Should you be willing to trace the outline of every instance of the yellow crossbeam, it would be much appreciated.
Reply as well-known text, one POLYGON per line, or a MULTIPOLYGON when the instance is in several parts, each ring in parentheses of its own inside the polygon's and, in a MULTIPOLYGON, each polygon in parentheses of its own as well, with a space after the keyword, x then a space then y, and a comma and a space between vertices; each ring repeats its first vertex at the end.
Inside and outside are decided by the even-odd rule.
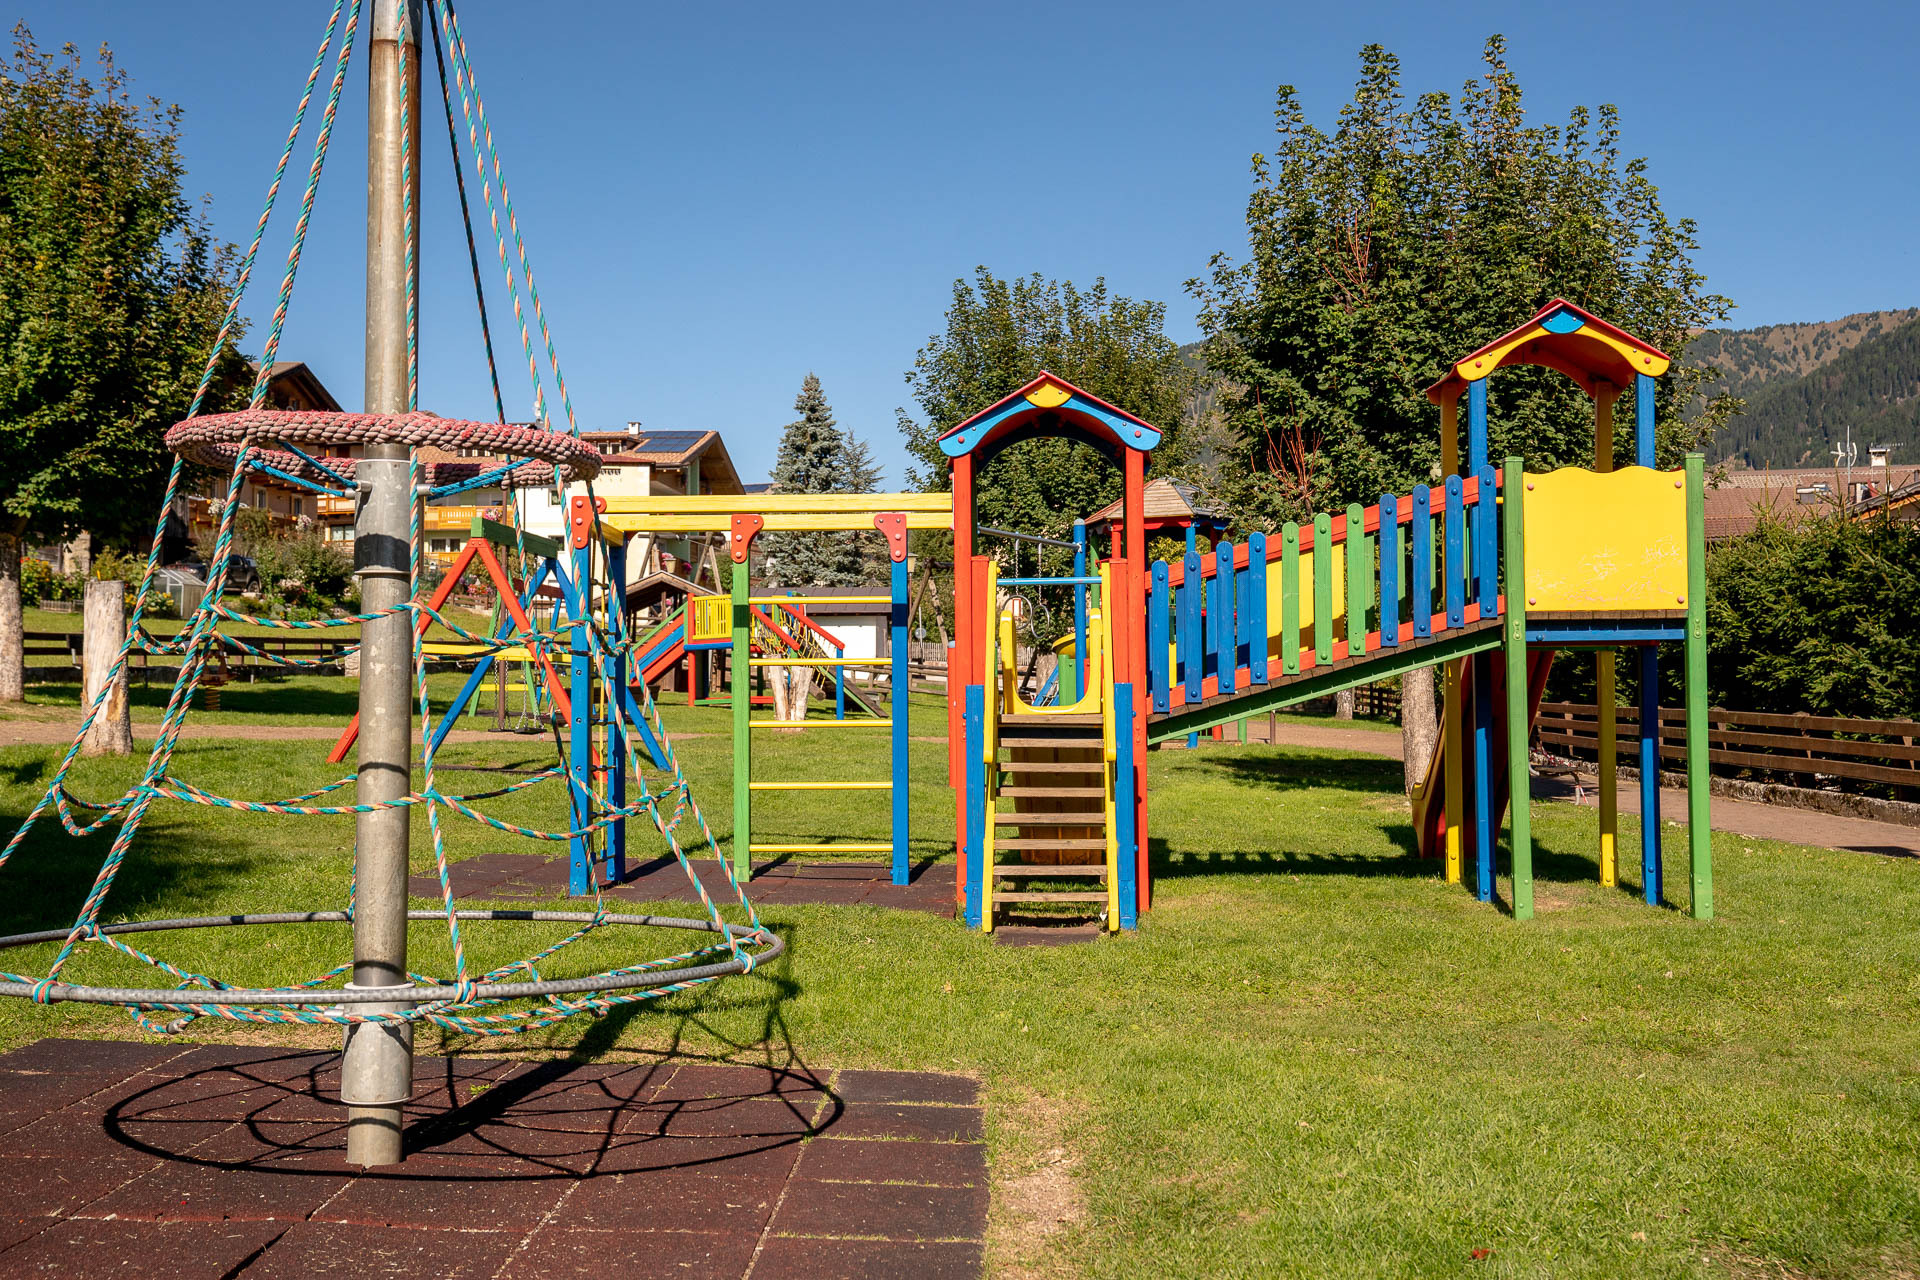
POLYGON ((952 514, 951 492, 896 492, 853 494, 665 495, 606 495, 606 514, 697 514, 701 515, 825 513, 870 515, 886 512, 952 514))
POLYGON ((892 604, 892 597, 887 595, 809 596, 770 595, 749 597, 749 603, 756 605, 789 605, 813 608, 833 604, 892 604))
POLYGON ((892 718, 881 719, 859 720, 854 719, 842 720, 825 719, 813 720, 748 720, 749 728, 892 728, 892 718))
POLYGON ((750 782, 749 789, 755 791, 844 791, 867 790, 891 790, 895 784, 889 780, 877 781, 824 781, 802 782, 750 782))
POLYGON ((860 666, 883 667, 888 665, 889 659, 863 658, 749 658, 748 665, 754 667, 777 667, 798 666, 815 667, 860 666))
MULTIPOLYGON (((657 513, 619 512, 602 516, 603 526, 629 533, 670 533, 731 532, 732 513, 676 512, 657 513)), ((862 513, 844 514, 828 512, 774 513, 764 515, 763 532, 806 532, 873 531, 872 516, 887 508, 876 508, 862 513)), ((951 528, 951 512, 906 511, 904 515, 908 530, 941 530, 951 528)))
POLYGON ((815 853, 838 852, 889 853, 894 849, 891 843, 835 843, 795 844, 775 843, 765 844, 753 843, 748 846, 750 853, 815 853))

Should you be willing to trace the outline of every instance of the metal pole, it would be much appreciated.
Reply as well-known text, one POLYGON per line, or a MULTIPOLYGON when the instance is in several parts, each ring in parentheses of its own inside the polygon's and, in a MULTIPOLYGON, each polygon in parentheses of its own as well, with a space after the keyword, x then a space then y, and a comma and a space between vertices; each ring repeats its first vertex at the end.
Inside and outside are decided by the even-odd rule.
MULTIPOLYGON (((418 219, 418 163, 402 172, 402 120, 414 131, 410 153, 418 158, 420 0, 379 0, 374 6, 370 51, 366 284, 366 410, 373 413, 404 413, 408 406, 406 283, 409 211, 418 219), (404 109, 400 71, 403 41, 407 70, 404 109)), ((357 800, 365 805, 395 800, 411 790, 412 619, 397 611, 362 625, 357 800)), ((392 807, 356 816, 353 986, 360 988, 406 988, 409 809, 392 807)), ((402 1157, 402 1106, 412 1092, 412 1025, 361 1023, 348 1028, 340 1095, 348 1107, 348 1162, 365 1167, 398 1163, 402 1157)), ((355 554, 364 610, 371 613, 402 606, 409 597, 410 522, 409 447, 403 444, 373 444, 358 465, 359 499, 355 554)), ((358 1006, 368 1012, 405 1010, 409 1001, 358 1006)))

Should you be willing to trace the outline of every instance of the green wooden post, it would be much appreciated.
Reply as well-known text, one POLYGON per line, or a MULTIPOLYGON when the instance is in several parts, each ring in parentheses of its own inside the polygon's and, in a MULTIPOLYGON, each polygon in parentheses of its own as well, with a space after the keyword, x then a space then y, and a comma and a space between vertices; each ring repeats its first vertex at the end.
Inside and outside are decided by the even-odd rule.
POLYGON ((1691 877, 1691 913, 1695 919, 1705 920, 1713 918, 1711 833, 1709 823, 1709 729, 1707 721, 1707 641, 1705 616, 1704 455, 1688 454, 1685 464, 1688 558, 1685 707, 1687 796, 1691 877))
POLYGON ((1346 513, 1346 547, 1347 642, 1349 657, 1360 657, 1366 652, 1367 619, 1369 607, 1375 595, 1372 546, 1364 530, 1364 511, 1358 504, 1349 504, 1346 513))
POLYGON ((751 730, 749 725, 752 697, 749 586, 749 564, 736 562, 733 568, 731 588, 732 627, 731 660, 732 690, 734 823, 731 846, 735 876, 744 880, 751 874, 750 845, 751 814, 750 789, 751 730))
POLYGON ((1530 920, 1534 914, 1533 869, 1528 758, 1529 733, 1524 536, 1524 473, 1522 459, 1510 456, 1506 459, 1504 497, 1502 505, 1507 604, 1504 631, 1506 671, 1506 715, 1508 731, 1509 792, 1511 809, 1510 834, 1513 879, 1512 906, 1515 920, 1530 920))
POLYGON ((1328 513, 1320 513, 1314 520, 1314 534, 1313 591, 1315 653, 1317 665, 1325 666, 1332 662, 1333 606, 1332 581, 1333 549, 1331 539, 1331 519, 1328 513))
POLYGON ((1282 539, 1282 674, 1294 675, 1300 673, 1300 650, 1299 587, 1300 567, 1299 526, 1292 521, 1283 524, 1282 539))

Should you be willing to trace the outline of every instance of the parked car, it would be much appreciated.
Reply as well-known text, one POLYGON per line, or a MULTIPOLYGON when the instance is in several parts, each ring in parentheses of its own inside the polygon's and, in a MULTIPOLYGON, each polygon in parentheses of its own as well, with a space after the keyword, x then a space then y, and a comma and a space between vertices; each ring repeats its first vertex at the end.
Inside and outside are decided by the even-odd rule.
MULTIPOLYGON (((229 560, 227 589, 237 592, 258 591, 260 584, 260 577, 256 563, 249 557, 241 555, 232 555, 229 560)), ((165 566, 166 571, 191 576, 204 586, 208 575, 208 566, 196 559, 165 566)))

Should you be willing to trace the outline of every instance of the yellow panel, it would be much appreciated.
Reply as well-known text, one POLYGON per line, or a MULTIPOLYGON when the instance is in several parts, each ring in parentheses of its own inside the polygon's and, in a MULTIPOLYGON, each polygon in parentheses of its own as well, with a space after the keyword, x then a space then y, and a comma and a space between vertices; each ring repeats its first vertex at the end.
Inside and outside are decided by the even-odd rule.
POLYGON ((746 514, 840 513, 866 516, 869 528, 873 514, 888 512, 929 512, 952 516, 952 495, 948 492, 925 493, 698 495, 608 496, 606 515, 703 516, 746 514))
POLYGON ((732 602, 729 596, 710 595, 692 597, 693 611, 691 633, 687 638, 692 643, 714 643, 731 639, 731 618, 732 602))
MULTIPOLYGON (((731 514, 684 513, 674 514, 617 513, 602 517, 603 526, 635 533, 664 533, 731 532, 731 514)), ((854 531, 875 532, 871 512, 842 514, 820 513, 765 514, 763 532, 798 531, 854 531)), ((945 530, 951 528, 951 512, 909 511, 904 512, 908 530, 945 530)))
POLYGON ((1071 398, 1071 392, 1051 382, 1043 384, 1025 397, 1028 402, 1039 408, 1046 409, 1057 407, 1071 398))
POLYGON ((1541 475, 1527 474, 1524 504, 1527 608, 1539 611, 1611 612, 1685 609, 1688 574, 1684 474, 1632 467, 1604 474, 1572 467, 1541 475))

